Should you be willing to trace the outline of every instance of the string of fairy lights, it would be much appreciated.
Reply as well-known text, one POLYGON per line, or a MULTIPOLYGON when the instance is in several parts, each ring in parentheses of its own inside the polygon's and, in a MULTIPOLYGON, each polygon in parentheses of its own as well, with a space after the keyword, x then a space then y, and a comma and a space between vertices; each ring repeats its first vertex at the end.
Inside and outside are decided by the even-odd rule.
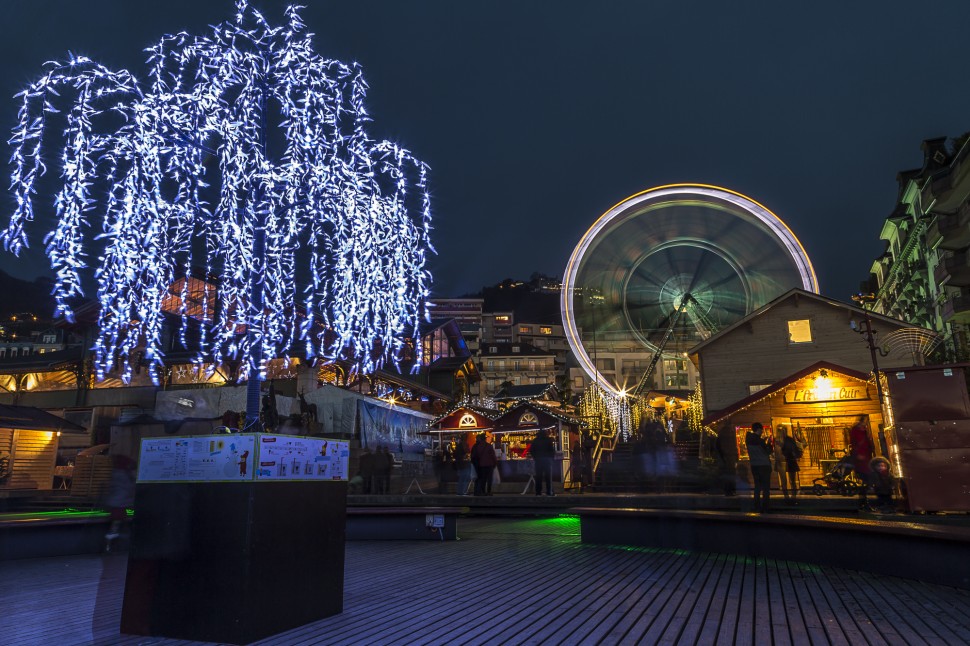
MULTIPOLYGON (((105 250, 93 263, 100 311, 94 361, 97 380, 116 367, 126 383, 142 359, 156 384, 162 371, 162 302, 176 279, 198 267, 217 278, 202 297, 197 361, 219 364, 226 358, 244 358, 264 378, 266 363, 301 341, 308 357, 340 358, 366 373, 395 358, 404 343, 411 343, 420 356, 419 323, 426 319, 430 279, 425 255, 432 251, 427 166, 395 143, 372 140, 367 133, 366 84, 360 66, 319 57, 297 7, 286 8, 284 25, 273 26, 245 0, 237 0, 235 19, 214 26, 207 35, 168 34, 147 50, 150 71, 144 84, 127 70, 113 71, 81 55, 47 63, 45 73, 18 95, 22 102, 11 140, 14 212, 0 239, 16 255, 28 245, 27 229, 38 213, 35 203, 47 149, 59 135, 60 187, 53 199, 55 225, 45 237, 46 251, 55 275, 56 314, 73 320, 72 298, 83 295, 82 274, 89 264, 92 239, 100 239, 105 250), (278 155, 270 156, 268 140, 280 141, 278 155), (310 279, 305 289, 297 286, 297 275, 310 279)), ((188 348, 186 305, 190 297, 186 279, 181 296, 181 341, 188 348)))

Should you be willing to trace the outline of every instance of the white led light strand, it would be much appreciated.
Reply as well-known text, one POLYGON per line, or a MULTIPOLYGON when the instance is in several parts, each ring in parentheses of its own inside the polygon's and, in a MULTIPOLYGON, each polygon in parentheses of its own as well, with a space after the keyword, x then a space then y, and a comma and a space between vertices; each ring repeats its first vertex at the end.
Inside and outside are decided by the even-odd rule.
POLYGON ((57 314, 74 320, 70 299, 83 294, 81 275, 88 261, 85 250, 91 220, 102 219, 98 236, 105 247, 95 266, 100 334, 94 345, 96 378, 116 369, 127 382, 142 355, 156 384, 162 372, 163 300, 175 295, 180 305, 182 346, 198 346, 197 362, 244 358, 262 374, 269 359, 286 354, 299 338, 308 356, 345 359, 366 373, 395 358, 403 342, 410 337, 420 359, 419 324, 426 319, 431 277, 426 267, 431 221, 426 165, 393 143, 372 140, 367 134, 366 85, 360 67, 319 57, 296 6, 285 9, 286 25, 273 27, 245 0, 237 0, 235 20, 216 25, 208 35, 169 34, 148 50, 149 82, 140 84, 129 71, 114 72, 80 55, 46 65, 46 74, 21 93, 19 121, 10 140, 14 212, 0 239, 16 255, 28 244, 25 228, 33 219, 49 124, 63 122, 59 190, 54 199, 56 225, 44 240, 54 273, 57 314), (203 295, 192 318, 202 322, 191 343, 187 336, 192 269, 205 271, 203 295), (261 302, 253 302, 254 274, 262 292, 261 302), (306 276, 306 286, 298 291, 296 276, 306 276), (253 248, 261 237, 266 249, 253 248), (181 289, 171 289, 184 274, 181 289))

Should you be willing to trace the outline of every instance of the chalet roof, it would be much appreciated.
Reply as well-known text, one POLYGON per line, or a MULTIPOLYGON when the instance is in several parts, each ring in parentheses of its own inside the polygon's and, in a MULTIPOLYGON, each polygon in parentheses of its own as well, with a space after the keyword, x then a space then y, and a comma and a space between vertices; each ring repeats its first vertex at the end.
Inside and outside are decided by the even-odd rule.
POLYGON ((462 405, 451 409, 439 417, 429 422, 429 428, 443 431, 448 430, 475 432, 490 430, 494 427, 494 420, 500 415, 499 411, 494 411, 471 405, 462 405), (469 421, 474 419, 474 425, 469 421))
POLYGON ((736 329, 761 316, 774 307, 791 299, 804 298, 858 314, 861 318, 867 314, 872 320, 889 324, 898 327, 916 327, 904 321, 879 314, 875 312, 863 309, 855 305, 833 299, 798 288, 793 288, 784 294, 764 305, 733 324, 719 331, 714 335, 691 348, 688 352, 689 355, 695 355, 709 345, 716 342, 736 329))
POLYGON ((537 430, 541 428, 549 428, 556 427, 561 422, 574 426, 585 426, 585 422, 580 419, 564 414, 560 411, 535 402, 520 402, 495 419, 495 430, 507 431, 514 430, 537 430), (532 417, 527 416, 532 412, 532 417))
POLYGON ((766 398, 817 371, 823 369, 857 379, 864 382, 869 380, 870 375, 856 370, 825 361, 819 361, 788 376, 755 393, 736 402, 727 408, 711 413, 701 421, 703 425, 710 426, 766 398))
POLYGON ((7 405, 0 405, 0 428, 27 430, 38 430, 54 432, 86 433, 87 429, 65 419, 61 418, 35 407, 7 405))

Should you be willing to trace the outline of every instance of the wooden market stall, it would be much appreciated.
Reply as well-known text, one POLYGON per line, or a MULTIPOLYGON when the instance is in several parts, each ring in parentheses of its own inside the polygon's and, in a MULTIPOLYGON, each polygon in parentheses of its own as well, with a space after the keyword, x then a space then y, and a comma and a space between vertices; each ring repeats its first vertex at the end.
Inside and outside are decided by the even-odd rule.
POLYGON ((743 471, 748 461, 744 437, 754 422, 761 422, 765 428, 777 430, 782 426, 796 438, 807 444, 799 463, 801 487, 805 488, 835 466, 849 448, 849 430, 861 417, 866 420, 872 444, 879 453, 878 433, 885 425, 874 379, 868 374, 821 360, 723 409, 710 414, 703 420, 704 425, 717 429, 728 423, 733 428, 743 471))
MULTIPOLYGON (((58 444, 61 433, 85 433, 87 429, 37 408, 22 406, 0 405, 0 490, 48 490, 53 488, 58 444)), ((62 472, 59 477, 70 477, 62 472)))

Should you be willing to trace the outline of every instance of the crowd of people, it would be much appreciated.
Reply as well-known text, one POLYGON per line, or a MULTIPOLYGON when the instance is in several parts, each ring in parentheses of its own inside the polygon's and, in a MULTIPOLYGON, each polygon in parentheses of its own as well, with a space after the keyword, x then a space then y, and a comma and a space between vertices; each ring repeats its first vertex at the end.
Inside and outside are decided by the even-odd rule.
MULTIPOLYGON (((801 483, 799 479, 800 461, 807 446, 807 440, 798 432, 779 424, 774 433, 759 422, 753 422, 744 439, 753 488, 754 510, 758 513, 769 513, 772 474, 776 474, 778 483, 786 502, 797 506, 801 483)), ((889 512, 894 510, 892 499, 895 483, 888 460, 881 456, 876 456, 865 417, 861 415, 858 420, 847 432, 849 445, 844 460, 858 487, 860 510, 889 512), (876 496, 876 510, 870 505, 867 494, 871 489, 876 496)), ((715 445, 724 495, 733 497, 737 491, 739 455, 735 428, 729 423, 724 423, 718 432, 715 445)))

